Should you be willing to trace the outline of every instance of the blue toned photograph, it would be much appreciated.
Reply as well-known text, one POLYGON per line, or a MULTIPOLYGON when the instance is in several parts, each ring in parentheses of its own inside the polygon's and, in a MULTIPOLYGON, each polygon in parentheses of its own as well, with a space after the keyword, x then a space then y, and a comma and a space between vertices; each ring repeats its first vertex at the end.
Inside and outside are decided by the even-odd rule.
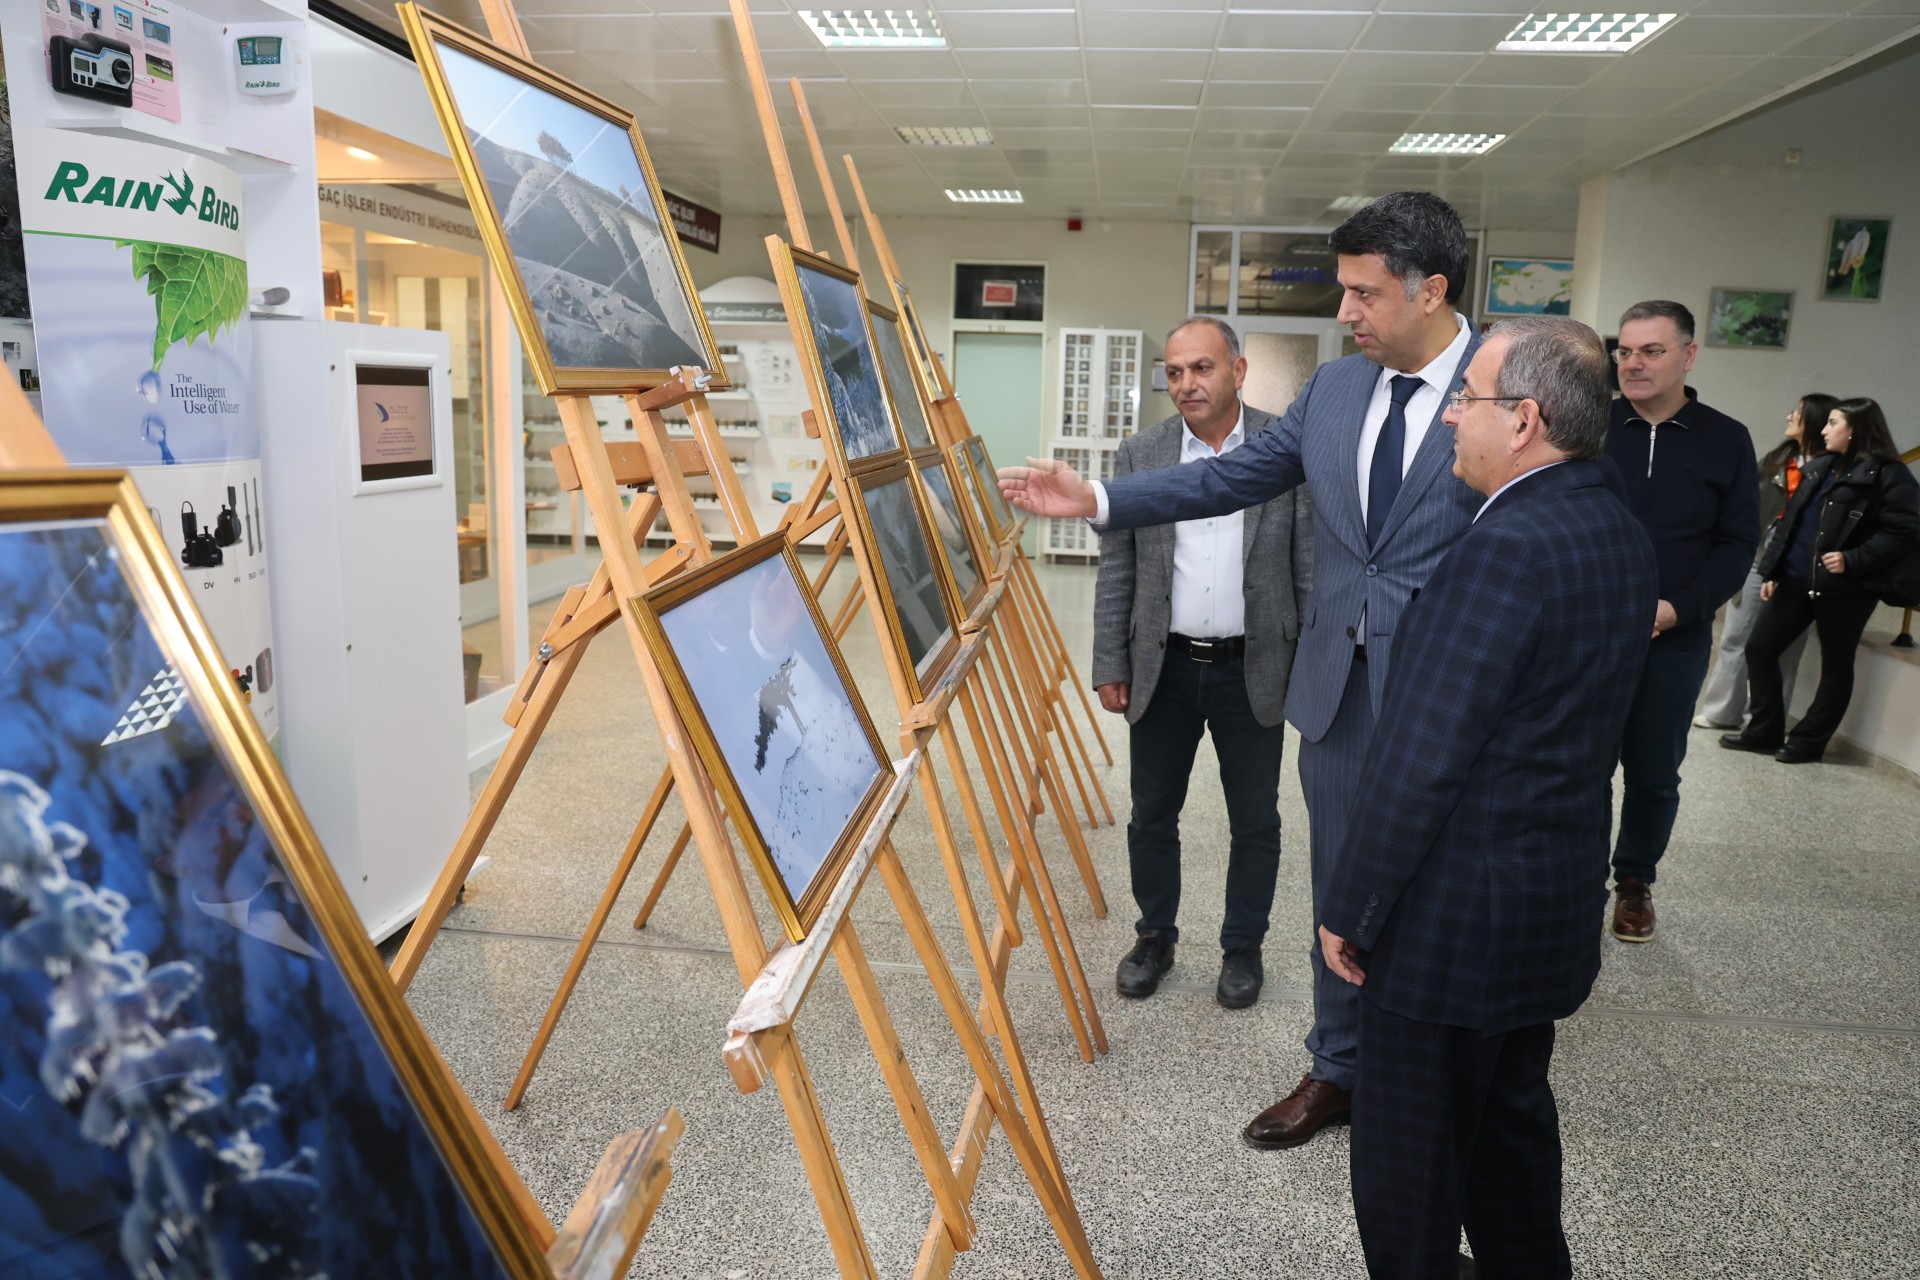
POLYGON ((674 252, 671 228, 654 204, 640 156, 629 130, 569 100, 440 40, 434 47, 527 293, 532 312, 554 366, 662 371, 676 365, 719 366, 706 353, 674 252))
POLYGON ((909 448, 916 450, 934 445, 933 435, 913 375, 908 364, 909 357, 902 341, 899 324, 876 312, 871 316, 882 371, 909 448))
POLYGON ((935 575, 931 551, 913 499, 908 477, 902 472, 898 479, 861 488, 861 495, 884 575, 890 601, 899 618, 909 657, 917 674, 924 675, 952 633, 953 626, 935 575))
POLYGON ((849 462, 876 456, 902 447, 880 380, 877 363, 869 341, 864 305, 857 284, 818 269, 797 258, 794 265, 808 315, 810 330, 844 454, 849 462))
POLYGON ((1492 316, 1547 314, 1569 315, 1575 266, 1571 261, 1504 258, 1495 257, 1489 260, 1487 288, 1484 314, 1492 316))
POLYGON ((776 553, 661 612, 661 627, 783 887, 795 905, 805 896, 879 777, 890 771, 863 725, 854 690, 843 678, 787 557, 776 553))
POLYGON ((498 1277, 506 1274, 262 823, 219 754, 188 686, 140 607, 103 520, 0 528, 0 880, 0 1274, 161 1280, 168 1277, 498 1277))
POLYGON ((938 538, 944 546, 959 598, 964 602, 970 599, 983 578, 962 525, 962 517, 949 476, 943 463, 937 462, 923 468, 920 473, 931 498, 931 514, 938 538))
POLYGON ((984 443, 977 435, 965 441, 964 447, 975 472, 977 481, 1001 528, 1006 528, 1014 523, 1014 513, 997 483, 996 471, 986 453, 984 443))

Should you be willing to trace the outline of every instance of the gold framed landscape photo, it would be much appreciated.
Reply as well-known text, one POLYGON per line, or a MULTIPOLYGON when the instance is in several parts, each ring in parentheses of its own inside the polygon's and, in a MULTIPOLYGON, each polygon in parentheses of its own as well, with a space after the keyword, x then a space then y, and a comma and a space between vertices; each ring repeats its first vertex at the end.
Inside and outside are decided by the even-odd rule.
POLYGON ((965 459, 981 505, 989 519, 990 536, 995 543, 1005 541, 1016 525, 1016 515, 998 485, 996 472, 980 438, 976 435, 968 438, 958 446, 961 456, 965 459))
POLYGON ((928 500, 927 504, 953 598, 958 603, 961 620, 971 618, 975 607, 987 593, 988 585, 983 567, 984 555, 973 539, 951 470, 952 462, 945 454, 936 453, 928 457, 916 459, 914 465, 928 500))
POLYGON ((409 3, 400 6, 401 18, 495 269, 499 274, 542 392, 624 392, 666 382, 673 367, 697 365, 714 373, 713 390, 725 387, 727 377, 695 290, 645 146, 631 113, 493 45, 478 35, 409 3))
POLYGON ((686 730, 791 939, 804 940, 893 777, 892 768, 784 531, 759 539, 630 602, 686 730))
POLYGON ((912 485, 911 464, 903 458, 892 465, 854 476, 855 534, 865 541, 867 558, 881 577, 882 612, 896 650, 913 679, 913 695, 918 702, 946 668, 958 648, 958 613, 935 562, 934 539, 912 485))
POLYGON ((906 448, 876 353, 876 341, 858 273, 770 236, 767 244, 802 366, 814 395, 814 403, 827 409, 821 431, 847 471, 879 463, 906 448))
POLYGON ((0 1134, 0 1203, 6 1203, 7 1259, 34 1275, 532 1277, 549 1274, 504 1173, 470 1122, 456 1086, 394 986, 240 694, 161 537, 124 472, 83 471, 0 474, 0 863, 0 1096, 9 1104, 0 1134))
POLYGON ((891 309, 869 299, 867 303, 871 327, 876 341, 876 354, 908 448, 915 453, 937 447, 925 407, 926 401, 902 337, 903 327, 897 314, 891 309))

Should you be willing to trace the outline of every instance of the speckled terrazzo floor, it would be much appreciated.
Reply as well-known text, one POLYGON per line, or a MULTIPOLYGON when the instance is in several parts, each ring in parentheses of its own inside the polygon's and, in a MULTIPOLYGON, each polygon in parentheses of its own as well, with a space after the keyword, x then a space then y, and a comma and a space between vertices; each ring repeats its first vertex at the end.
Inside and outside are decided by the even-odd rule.
MULTIPOLYGON (((1659 883, 1660 937, 1647 947, 1611 944, 1589 1008, 1562 1026, 1554 1071, 1567 1152, 1566 1223, 1580 1277, 1915 1277, 1920 1269, 1920 786, 1857 766, 1792 768, 1720 750, 1696 730, 1677 831, 1659 883)), ((686 859, 644 932, 630 924, 673 831, 650 840, 522 1106, 509 1114, 500 1103, 664 758, 624 637, 609 631, 590 653, 486 851, 492 856, 430 953, 408 997, 550 1215, 563 1217, 607 1141, 677 1105, 687 1120, 671 1186, 636 1260, 635 1276, 730 1279, 833 1275, 834 1265, 775 1092, 737 1093, 718 1051, 740 991, 697 860, 686 859)), ((1291 1153, 1254 1153, 1236 1137, 1246 1118, 1287 1090, 1307 1064, 1300 1043, 1308 1027, 1306 820, 1289 744, 1281 798, 1286 832, 1262 1001, 1236 1014, 1212 1001, 1226 824, 1206 749, 1187 810, 1186 944, 1160 995, 1138 1004, 1112 994, 1112 968, 1133 934, 1124 845, 1125 726, 1102 717, 1117 763, 1101 776, 1120 822, 1088 835, 1112 910, 1097 921, 1057 828, 1044 817, 1040 833, 1113 1048, 1097 1065, 1080 1061, 1037 939, 1015 953, 1009 1001, 1100 1266, 1109 1277, 1363 1276, 1348 1196, 1346 1132, 1338 1129, 1291 1153)), ((800 1038, 881 1275, 910 1274, 932 1203, 839 974, 827 971, 802 1017, 800 1038)), ((954 1134, 971 1080, 891 905, 877 883, 853 914, 941 1132, 954 1134)), ((979 1244, 953 1268, 962 1277, 1063 1277, 1073 1274, 1005 1141, 995 1133, 975 1204, 979 1244)), ((964 984, 972 988, 963 932, 918 798, 896 827, 896 843, 964 984)), ((1042 580, 1084 673, 1094 575, 1091 568, 1043 567, 1042 580)), ((847 656, 873 708, 892 707, 871 624, 856 619, 847 656)))

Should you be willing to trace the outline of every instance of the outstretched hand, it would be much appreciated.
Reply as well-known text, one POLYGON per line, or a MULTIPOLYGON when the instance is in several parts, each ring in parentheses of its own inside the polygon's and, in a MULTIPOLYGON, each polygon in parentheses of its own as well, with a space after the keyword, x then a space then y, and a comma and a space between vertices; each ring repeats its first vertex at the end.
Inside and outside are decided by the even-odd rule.
POLYGON ((1098 512, 1093 486, 1062 461, 1029 458, 1029 465, 1002 467, 997 472, 998 485, 1003 495, 1013 506, 1038 515, 1059 518, 1093 518, 1098 512))

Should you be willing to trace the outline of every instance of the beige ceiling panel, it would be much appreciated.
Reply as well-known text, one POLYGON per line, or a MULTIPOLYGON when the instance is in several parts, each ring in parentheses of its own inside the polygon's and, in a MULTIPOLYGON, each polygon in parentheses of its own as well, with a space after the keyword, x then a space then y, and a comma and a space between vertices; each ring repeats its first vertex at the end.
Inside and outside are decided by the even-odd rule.
POLYGON ((1296 135, 1287 155, 1332 154, 1377 155, 1386 153, 1388 146, 1398 137, 1398 133, 1314 133, 1304 131, 1296 135))
POLYGON ((951 9, 943 5, 940 11, 940 23, 951 46, 962 49, 1048 48, 1079 47, 1081 42, 1078 17, 1069 7, 1059 6, 1040 12, 1009 9, 977 12, 951 9))
POLYGON ((974 99, 982 107, 1010 105, 1072 105, 1085 103, 1087 99, 1085 82, 1076 79, 1056 80, 976 80, 969 81, 974 99))
MULTIPOLYGON (((661 15, 657 20, 691 41, 694 47, 714 52, 724 51, 731 57, 738 57, 738 40, 730 17, 723 8, 718 14, 681 14, 661 15)), ((754 28, 756 39, 763 51, 790 50, 819 50, 822 46, 796 15, 789 12, 754 14, 754 28)), ((595 21, 619 21, 605 19, 595 21)))
POLYGON ((1308 112, 1297 109, 1219 108, 1202 107, 1198 114, 1193 127, 1208 131, 1241 130, 1256 132, 1292 132, 1298 130, 1308 117, 1308 112))
POLYGON ((1212 79, 1242 81, 1268 80, 1294 82, 1326 81, 1342 70, 1344 55, 1338 52, 1314 52, 1247 50, 1225 47, 1214 54, 1212 79))
POLYGON ((1097 151, 1136 148, 1142 149, 1175 150, 1185 153, 1191 145, 1191 130, 1096 128, 1091 135, 1091 145, 1097 151))
POLYGON ((1513 140, 1555 139, 1572 145, 1570 153, 1604 142, 1624 138, 1648 136, 1643 124, 1644 118, 1564 114, 1555 112, 1545 114, 1512 131, 1513 140))
POLYGON ((991 127, 1020 127, 1033 128, 1072 127, 1085 128, 1087 124, 1087 107, 1071 105, 1017 105, 1011 106, 987 105, 981 109, 991 127))
POLYGON ((1451 52, 1485 53, 1513 29, 1514 19, 1507 15, 1430 14, 1426 15, 1384 14, 1377 16, 1356 44, 1356 48, 1379 51, 1451 52))
POLYGON ((1395 14, 1500 14, 1514 19, 1539 9, 1538 0, 1386 0, 1380 6, 1381 10, 1395 14))
POLYGON ((1284 149, 1280 147, 1261 148, 1241 147, 1196 147, 1188 152, 1188 163, 1193 166, 1210 166, 1257 165, 1268 171, 1281 158, 1284 149))
POLYGON ((1342 76, 1326 87, 1315 106, 1367 110, 1421 111, 1428 108, 1443 94, 1449 91, 1446 86, 1416 83, 1398 84, 1346 78, 1342 76))
POLYGON ((1509 119, 1520 120, 1553 107, 1566 96, 1567 90, 1561 86, 1510 86, 1460 85, 1442 91, 1430 104, 1431 109, 1503 115, 1509 119))
POLYGON ((1291 141, 1294 135, 1293 130, 1217 128, 1197 128, 1194 134, 1194 147, 1199 148, 1219 149, 1241 147, 1263 150, 1283 150, 1291 141))
POLYGON ((1082 33, 1088 49, 1161 50, 1213 50, 1219 25, 1219 8, 1171 9, 1167 11, 1083 11, 1081 18, 1082 33))
POLYGON ((918 80, 863 80, 850 82, 862 98, 877 108, 896 106, 922 106, 929 107, 956 106, 975 107, 975 102, 967 82, 960 79, 940 81, 918 80))
POLYGON ((1195 118, 1199 113, 1197 108, 1154 107, 1130 108, 1094 105, 1089 108, 1089 116, 1095 128, 1138 129, 1165 129, 1187 131, 1195 127, 1195 118))
POLYGON ((1204 107, 1267 109, 1283 108, 1301 110, 1309 108, 1319 100, 1326 86, 1315 83, 1288 83, 1211 81, 1203 89, 1200 101, 1204 107))
POLYGON ((1722 83, 1728 78, 1751 67, 1756 59, 1740 56, 1686 55, 1658 58, 1633 55, 1617 60, 1606 73, 1606 83, 1613 88, 1630 91, 1638 88, 1677 85, 1696 90, 1722 83))
POLYGON ((522 25, 535 49, 536 54, 544 50, 589 51, 601 56, 629 51, 690 51, 699 46, 667 19, 641 15, 617 15, 559 16, 523 20, 522 25))
MULTIPOLYGON (((823 81, 844 78, 844 72, 825 50, 811 50, 773 51, 763 54, 763 64, 770 81, 784 88, 784 82, 789 78, 823 81)), ((744 86, 746 82, 745 65, 736 51, 729 58, 722 54, 730 75, 744 86)))
POLYGON ((1294 12, 1253 13, 1236 8, 1230 9, 1220 37, 1221 48, 1281 50, 1344 50, 1350 48, 1368 24, 1368 18, 1360 14, 1302 13, 1294 12))
POLYGON ((1722 16, 1694 14, 1682 17, 1635 52, 1633 56, 1669 56, 1686 54, 1763 55, 1775 53, 1833 23, 1830 16, 1722 16))
POLYGON ((1317 132, 1391 134, 1396 136, 1413 128, 1423 113, 1334 109, 1323 107, 1311 113, 1301 127, 1304 131, 1317 132))
POLYGON ((850 80, 949 80, 963 78, 964 74, 951 51, 938 49, 842 49, 831 50, 830 55, 850 80))
POLYGON ((1624 82, 1617 77, 1628 69, 1624 64, 1611 69, 1584 87, 1572 91, 1552 108, 1552 115, 1630 117, 1643 117, 1664 110, 1697 91, 1706 81, 1691 81, 1681 78, 1650 83, 1624 82))
POLYGON ((981 126, 989 123, 977 108, 963 107, 896 107, 888 107, 882 115, 889 125, 912 126, 981 126))
POLYGON ((1475 54, 1362 51, 1349 55, 1339 68, 1338 80, 1343 83, 1421 84, 1447 86, 1454 84, 1484 59, 1475 54))
POLYGON ((1084 127, 1029 127, 997 128, 993 130, 994 145, 1010 156, 1049 151, 1062 148, 1084 150, 1088 145, 1089 130, 1084 127))
POLYGON ((1585 83, 1609 67, 1633 60, 1636 54, 1620 58, 1588 56, 1499 53, 1481 58, 1476 66, 1461 77, 1461 83, 1482 85, 1573 88, 1585 83))
POLYGON ((1084 75, 1081 51, 1077 49, 1055 50, 1002 50, 993 51, 967 50, 957 56, 963 75, 975 79, 998 79, 1027 80, 1052 78, 1079 79, 1084 75))
POLYGON ((1724 88, 1751 87, 1756 90, 1756 96, 1786 87, 1831 68, 1836 60, 1831 56, 1782 56, 1753 62, 1712 86, 1703 83, 1695 87, 1719 87, 1724 88))
POLYGON ((1198 107, 1203 86, 1199 80, 1179 81, 1172 80, 1123 82, 1092 79, 1087 84, 1088 94, 1096 112, 1112 107, 1158 106, 1182 108, 1198 107))
MULTIPOLYGON (((661 14, 717 15, 725 18, 730 12, 730 0, 646 0, 646 7, 661 14)), ((783 0, 750 0, 749 11, 757 23, 764 16, 784 15, 792 8, 783 0)), ((575 6, 575 0, 551 0, 553 7, 570 9, 575 6)), ((591 4, 580 7, 590 8, 595 6, 591 4)), ((605 0, 594 0, 597 5, 605 0)))
POLYGON ((1920 25, 1910 16, 1847 18, 1781 51, 1789 55, 1831 55, 1849 57, 1903 35, 1920 34, 1920 25))
POLYGON ((1126 80, 1136 84, 1161 79, 1204 79, 1211 73, 1213 54, 1209 51, 1104 50, 1089 48, 1084 57, 1088 77, 1106 80, 1126 80))

